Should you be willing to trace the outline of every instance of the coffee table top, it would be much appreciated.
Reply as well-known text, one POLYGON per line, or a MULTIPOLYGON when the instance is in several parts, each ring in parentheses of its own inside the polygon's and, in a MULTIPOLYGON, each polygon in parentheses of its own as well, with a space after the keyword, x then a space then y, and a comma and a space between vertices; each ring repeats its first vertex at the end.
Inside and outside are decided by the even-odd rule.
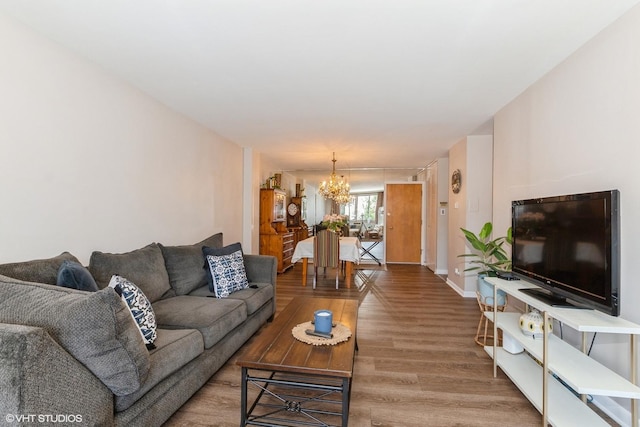
POLYGON ((351 378, 353 370, 358 307, 358 301, 354 299, 296 297, 275 318, 273 322, 269 324, 244 347, 241 354, 237 360, 237 364, 245 368, 284 372, 343 377, 351 378), (314 312, 320 309, 327 309, 333 311, 333 321, 341 323, 351 329, 352 335, 349 340, 335 345, 324 345, 316 346, 304 343, 294 338, 292 332, 293 326, 312 320, 314 312))

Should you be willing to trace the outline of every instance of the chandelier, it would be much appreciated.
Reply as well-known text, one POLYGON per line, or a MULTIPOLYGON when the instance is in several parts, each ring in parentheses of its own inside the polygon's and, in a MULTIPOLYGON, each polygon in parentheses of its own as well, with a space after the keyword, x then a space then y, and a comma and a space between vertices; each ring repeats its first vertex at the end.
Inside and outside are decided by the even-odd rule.
POLYGON ((348 204, 351 198, 350 193, 349 184, 345 182, 343 175, 339 181, 335 171, 335 166, 336 160, 334 151, 332 162, 333 162, 333 166, 329 181, 323 181, 319 187, 319 194, 323 196, 326 199, 330 199, 334 201, 338 204, 348 204))

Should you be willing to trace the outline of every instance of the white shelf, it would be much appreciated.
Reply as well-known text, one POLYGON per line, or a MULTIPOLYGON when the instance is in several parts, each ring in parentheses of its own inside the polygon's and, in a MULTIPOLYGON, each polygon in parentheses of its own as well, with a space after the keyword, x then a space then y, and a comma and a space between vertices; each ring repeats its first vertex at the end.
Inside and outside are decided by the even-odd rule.
MULTIPOLYGON (((496 326, 511 336, 525 348, 526 352, 514 356, 498 346, 494 361, 520 389, 541 413, 542 403, 545 395, 548 403, 546 414, 547 419, 552 425, 562 426, 609 425, 550 373, 555 374, 578 394, 587 395, 598 395, 632 399, 631 423, 634 427, 638 427, 637 408, 640 397, 640 387, 607 368, 552 333, 547 334, 547 359, 543 362, 544 348, 544 338, 535 339, 524 335, 519 328, 520 313, 497 312, 496 326), (543 364, 549 369, 546 390, 543 384, 543 364)), ((520 290, 524 288, 534 288, 538 287, 524 280, 510 281, 495 278, 485 279, 497 288, 567 326, 581 333, 594 332, 615 334, 640 335, 640 325, 590 309, 563 308, 551 306, 520 290)), ((631 372, 635 371, 636 349, 634 343, 636 339, 630 339, 631 372)), ((493 321, 494 312, 485 312, 486 317, 493 321)), ((485 347, 486 351, 493 357, 494 347, 485 347)))
MULTIPOLYGON (((621 376, 615 373, 553 334, 549 334, 548 368, 580 394, 601 395, 640 399, 640 388, 621 376)), ((542 360, 543 350, 543 341, 523 334, 519 327, 519 313, 501 312, 498 315, 498 327, 510 335, 538 360, 542 360)), ((493 312, 486 312, 485 314, 491 321, 493 318, 493 312)))
POLYGON ((610 316, 598 311, 590 309, 586 309, 564 308, 551 306, 527 294, 519 291, 520 289, 527 288, 536 288, 538 287, 524 280, 518 280, 510 281, 491 277, 485 278, 485 280, 521 301, 542 311, 546 311, 557 320, 578 331, 583 332, 597 332, 617 334, 627 334, 640 335, 640 325, 635 324, 619 317, 610 316))
MULTIPOLYGON (((558 381, 549 374, 548 385, 548 422, 554 426, 570 426, 583 427, 610 426, 603 419, 558 381)), ((525 353, 514 355, 499 348, 497 361, 498 365, 536 408, 540 412, 542 412, 542 368, 530 357, 525 353)), ((484 347, 488 354, 493 357, 493 347, 484 347)))

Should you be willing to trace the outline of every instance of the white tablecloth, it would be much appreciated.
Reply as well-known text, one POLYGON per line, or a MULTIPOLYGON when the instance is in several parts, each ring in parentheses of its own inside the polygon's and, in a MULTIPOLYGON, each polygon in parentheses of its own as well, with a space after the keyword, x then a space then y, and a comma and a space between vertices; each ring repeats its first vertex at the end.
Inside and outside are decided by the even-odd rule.
MULTIPOLYGON (((353 262, 359 264, 360 260, 361 244, 357 237, 340 237, 340 260, 353 262)), ((301 241, 296 246, 292 258, 292 264, 303 258, 309 258, 313 261, 314 253, 314 241, 315 237, 310 237, 301 241)))

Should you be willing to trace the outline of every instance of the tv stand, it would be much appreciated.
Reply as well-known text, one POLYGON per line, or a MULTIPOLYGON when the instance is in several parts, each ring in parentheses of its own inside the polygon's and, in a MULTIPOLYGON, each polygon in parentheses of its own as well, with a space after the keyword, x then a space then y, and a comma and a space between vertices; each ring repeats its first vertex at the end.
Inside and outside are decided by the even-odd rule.
POLYGON ((540 288, 521 288, 520 291, 527 294, 544 303, 552 307, 571 308, 579 309, 583 308, 571 303, 565 298, 559 295, 548 292, 540 288))
POLYGON ((493 358, 494 378, 499 367, 542 414, 542 426, 596 426, 609 427, 608 423, 604 420, 586 404, 586 395, 631 399, 631 416, 628 425, 638 427, 638 403, 640 396, 637 374, 638 359, 635 339, 640 335, 640 325, 590 309, 575 310, 551 305, 537 298, 529 288, 540 289, 525 280, 511 281, 490 277, 485 279, 494 286, 494 292, 503 291, 512 297, 540 311, 546 324, 556 321, 582 335, 581 349, 575 347, 545 327, 542 339, 523 334, 519 326, 520 312, 500 312, 494 309, 483 314, 494 323, 494 336, 498 335, 498 329, 521 345, 525 351, 515 355, 498 346, 496 339, 493 346, 485 346, 485 351, 493 358), (589 356, 587 351, 588 335, 593 333, 612 334, 625 334, 629 336, 630 355, 629 359, 630 373, 628 380, 589 356))

